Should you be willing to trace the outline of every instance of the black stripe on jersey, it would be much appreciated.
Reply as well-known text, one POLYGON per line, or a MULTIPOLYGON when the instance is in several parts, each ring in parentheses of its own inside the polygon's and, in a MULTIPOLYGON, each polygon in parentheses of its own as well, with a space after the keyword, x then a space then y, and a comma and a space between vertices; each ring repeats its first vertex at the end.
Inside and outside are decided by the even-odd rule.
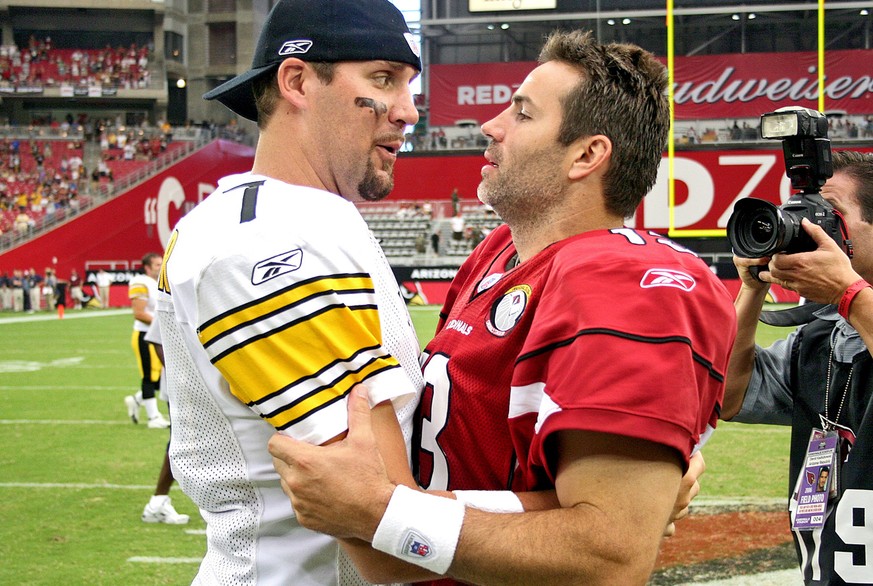
POLYGON ((258 191, 263 182, 256 184, 251 184, 246 187, 243 197, 240 218, 240 223, 250 222, 256 218, 256 208, 258 191))
MULTIPOLYGON (((324 403, 317 408, 308 411, 299 417, 277 428, 280 431, 288 428, 298 423, 313 414, 346 397, 350 393, 351 389, 350 387, 348 390, 334 398, 324 403)), ((399 367, 399 366, 387 366, 374 372, 369 376, 373 376, 382 372, 399 367)), ((268 416, 262 416, 263 417, 270 417, 268 416)))
MULTIPOLYGON (((359 288, 339 291, 331 289, 320 291, 289 304, 280 307, 273 311, 260 315, 253 319, 241 323, 218 334, 202 345, 207 348, 223 338, 251 325, 264 320, 269 319, 278 314, 291 309, 301 304, 322 296, 335 294, 340 296, 342 295, 362 293, 374 293, 374 289, 364 288, 359 288)), ((363 306, 350 306, 350 309, 359 309, 376 308, 376 305, 367 305, 363 306)), ((325 308, 327 309, 345 306, 342 304, 334 304, 325 308)), ((309 317, 323 313, 324 309, 305 317, 309 317)), ((303 320, 297 320, 291 323, 299 323, 303 320)), ((260 339, 260 337, 252 338, 251 340, 260 339)))
MULTIPOLYGON (((344 304, 333 304, 324 307, 314 312, 308 314, 296 320, 284 323, 281 327, 278 327, 248 338, 243 342, 229 347, 224 351, 209 360, 214 364, 226 356, 249 344, 271 336, 277 333, 321 315, 332 310, 342 308, 346 308, 352 311, 363 310, 378 310, 378 306, 374 304, 370 304, 357 306, 348 306, 344 304)), ((219 336, 216 336, 210 343, 215 341, 219 336)), ((220 335, 223 336, 229 332, 224 332, 220 335)), ((260 321, 260 319, 253 321, 260 321)))
MULTIPOLYGON (((247 403, 248 406, 252 406, 259 405, 283 393, 293 386, 298 385, 309 379, 317 379, 325 372, 337 364, 353 360, 362 353, 373 350, 380 349, 381 345, 373 345, 373 346, 362 348, 356 351, 350 356, 346 358, 338 358, 326 365, 315 373, 309 374, 289 383, 283 387, 265 396, 259 400, 247 403)), ((333 387, 347 375, 359 372, 377 360, 390 358, 391 354, 385 354, 376 357, 364 364, 359 368, 353 371, 347 370, 333 381, 301 397, 293 403, 265 416, 269 417, 273 416, 297 404, 301 401, 326 388, 333 387)))
POLYGON ((606 328, 594 328, 592 329, 579 331, 571 338, 553 343, 520 356, 516 361, 516 365, 525 360, 553 350, 557 348, 569 345, 581 336, 601 334, 610 335, 634 341, 654 344, 677 343, 682 343, 687 345, 691 348, 693 359, 707 369, 710 375, 719 382, 724 382, 724 374, 716 371, 710 361, 696 352, 693 347, 692 342, 689 338, 682 336, 673 336, 657 337, 643 336, 606 328))
MULTIPOLYGON (((342 273, 316 276, 302 281, 297 281, 290 285, 274 292, 269 295, 254 299, 244 304, 235 307, 208 320, 199 326, 198 332, 227 317, 233 314, 259 304, 276 297, 284 295, 296 288, 306 286, 314 282, 325 279, 364 278, 370 278, 369 273, 364 272, 360 273, 342 273)), ((375 292, 375 289, 366 289, 358 291, 371 292, 375 292)))
MULTIPOLYGON (((359 368, 355 370, 349 370, 344 372, 333 380, 299 397, 292 402, 277 409, 270 413, 262 415, 263 418, 274 417, 288 410, 293 408, 315 395, 327 389, 335 388, 345 379, 360 372, 376 361, 391 357, 387 354, 377 358, 375 358, 359 368)), ((376 375, 399 367, 399 365, 388 365, 373 372, 365 378, 370 378, 376 375)), ((256 403, 249 403, 249 406, 259 404, 266 400, 266 398, 256 403)), ((269 396, 276 396, 282 392, 278 391, 269 396)), ((348 390, 342 393, 343 395, 348 394, 348 390)), ((304 418, 300 417, 298 420, 304 418)))

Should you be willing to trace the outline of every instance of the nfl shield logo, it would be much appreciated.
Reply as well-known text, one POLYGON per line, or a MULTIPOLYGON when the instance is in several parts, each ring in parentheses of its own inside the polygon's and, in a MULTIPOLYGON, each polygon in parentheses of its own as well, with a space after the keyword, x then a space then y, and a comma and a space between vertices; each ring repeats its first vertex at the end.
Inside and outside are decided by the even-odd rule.
POLYGON ((432 554, 432 547, 425 538, 413 531, 410 531, 407 535, 405 541, 405 546, 403 550, 404 555, 418 559, 430 557, 432 554))

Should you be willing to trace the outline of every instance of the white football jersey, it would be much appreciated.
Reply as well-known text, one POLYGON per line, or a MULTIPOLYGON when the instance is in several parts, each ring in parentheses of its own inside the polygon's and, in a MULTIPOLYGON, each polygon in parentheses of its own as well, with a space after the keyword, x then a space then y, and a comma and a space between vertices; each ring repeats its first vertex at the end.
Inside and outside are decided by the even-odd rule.
MULTIPOLYGON (((156 303, 158 291, 155 279, 144 274, 138 274, 130 279, 128 286, 128 296, 130 300, 137 298, 143 298, 147 300, 147 306, 146 311, 154 317, 156 309, 156 303)), ((142 332, 147 332, 150 325, 135 318, 133 325, 134 330, 142 332)))
POLYGON ((221 179, 218 189, 179 222, 167 248, 160 280, 158 309, 165 355, 172 420, 171 460, 175 477, 186 494, 197 504, 207 524, 207 552, 195 583, 315 586, 365 584, 340 555, 334 539, 299 527, 265 445, 275 430, 318 445, 347 430, 347 394, 355 383, 364 382, 370 388, 373 403, 392 399, 409 448, 411 419, 422 385, 417 338, 391 269, 355 206, 337 195, 246 173, 221 179))

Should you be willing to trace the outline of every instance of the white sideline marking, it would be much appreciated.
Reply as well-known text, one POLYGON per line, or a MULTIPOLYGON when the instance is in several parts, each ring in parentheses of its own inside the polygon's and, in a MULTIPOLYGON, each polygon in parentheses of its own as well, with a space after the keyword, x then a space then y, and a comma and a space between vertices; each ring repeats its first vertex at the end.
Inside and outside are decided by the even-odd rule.
POLYGON ((177 564, 198 564, 202 562, 202 558, 188 558, 166 557, 135 556, 127 559, 126 562, 139 563, 177 564))
POLYGON ((44 488, 55 489, 59 488, 76 489, 120 489, 143 490, 154 490, 154 485, 131 485, 109 484, 62 483, 34 483, 12 482, 0 483, 0 488, 44 488))
POLYGON ((66 310, 65 315, 63 319, 59 319, 55 312, 49 312, 13 317, 3 317, 0 321, 0 326, 11 323, 17 323, 43 321, 65 321, 69 319, 79 319, 114 316, 124 314, 130 314, 131 310, 129 308, 125 309, 95 310, 81 313, 77 310, 66 310))
POLYGON ((0 391, 22 391, 26 392, 43 391, 54 391, 58 390, 71 391, 82 390, 86 391, 90 390, 107 391, 122 391, 131 392, 131 386, 113 386, 83 385, 65 385, 62 387, 58 385, 0 385, 0 391))
POLYGON ((186 532, 184 533, 191 535, 206 535, 206 530, 204 529, 189 529, 184 531, 186 532))
POLYGON ((35 424, 58 425, 124 425, 131 426, 133 425, 129 419, 125 421, 82 420, 14 420, 4 419, 0 421, 0 425, 30 425, 35 424))

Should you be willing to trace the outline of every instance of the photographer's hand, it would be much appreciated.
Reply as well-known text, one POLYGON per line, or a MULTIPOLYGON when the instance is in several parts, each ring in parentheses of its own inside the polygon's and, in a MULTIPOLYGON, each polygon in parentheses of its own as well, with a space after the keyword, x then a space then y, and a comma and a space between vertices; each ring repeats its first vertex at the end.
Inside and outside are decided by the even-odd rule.
POLYGON ((787 254, 781 253, 774 255, 770 265, 770 272, 762 273, 762 279, 794 291, 809 300, 822 303, 837 304, 848 287, 861 278, 853 268, 850 259, 823 229, 804 218, 802 222, 803 227, 817 245, 817 249, 809 252, 787 254))
POLYGON ((750 267, 762 267, 766 273, 771 257, 753 258, 749 258, 734 256, 733 261, 743 285, 754 291, 767 291, 769 288, 769 282, 756 278, 750 271, 750 267))

